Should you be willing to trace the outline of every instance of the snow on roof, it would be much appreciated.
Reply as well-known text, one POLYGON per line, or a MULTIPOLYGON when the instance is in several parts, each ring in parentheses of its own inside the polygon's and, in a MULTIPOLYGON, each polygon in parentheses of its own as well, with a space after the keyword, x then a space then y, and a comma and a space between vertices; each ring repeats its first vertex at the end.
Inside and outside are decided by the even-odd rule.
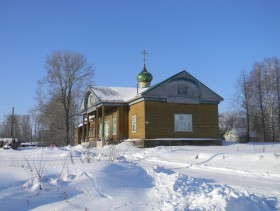
MULTIPOLYGON (((89 122, 92 122, 95 117, 95 115, 89 115, 89 122)), ((84 126, 83 125, 83 123, 81 123, 77 126, 80 127, 84 126)), ((84 124, 86 124, 87 120, 87 118, 84 119, 84 124)))
POLYGON ((148 88, 139 88, 138 91, 138 95, 137 92, 137 88, 121 87, 113 87, 95 86, 91 86, 91 88, 92 90, 101 101, 113 101, 126 102, 136 97, 147 89, 148 88))

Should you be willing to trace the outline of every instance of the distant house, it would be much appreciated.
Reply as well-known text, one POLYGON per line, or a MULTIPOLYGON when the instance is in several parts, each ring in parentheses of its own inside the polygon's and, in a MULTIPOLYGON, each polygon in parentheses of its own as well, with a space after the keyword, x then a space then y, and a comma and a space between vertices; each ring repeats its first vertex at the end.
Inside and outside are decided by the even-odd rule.
POLYGON ((25 143, 21 143, 21 147, 35 147, 40 146, 40 143, 38 142, 23 142, 25 143))
MULTIPOLYGON (((241 142, 246 140, 246 129, 240 128, 234 128, 232 129, 227 131, 224 135, 225 140, 231 142, 241 142)), ((258 137, 258 134, 255 132, 250 132, 250 141, 256 141, 258 137)))
POLYGON ((102 146, 107 143, 114 142, 118 142, 127 139, 133 140, 139 147, 151 147, 159 145, 174 145, 197 144, 201 145, 220 144, 218 125, 218 104, 224 99, 201 82, 184 70, 172 76, 157 84, 150 86, 153 76, 147 71, 145 63, 144 68, 137 76, 138 84, 138 88, 116 87, 88 86, 85 92, 83 102, 81 106, 81 113, 83 117, 83 121, 76 130, 75 139, 75 144, 80 144, 84 142, 92 143, 98 146, 102 146))
POLYGON ((0 138, 0 148, 4 147, 6 145, 12 147, 14 149, 16 149, 21 146, 21 142, 17 139, 19 138, 0 138))

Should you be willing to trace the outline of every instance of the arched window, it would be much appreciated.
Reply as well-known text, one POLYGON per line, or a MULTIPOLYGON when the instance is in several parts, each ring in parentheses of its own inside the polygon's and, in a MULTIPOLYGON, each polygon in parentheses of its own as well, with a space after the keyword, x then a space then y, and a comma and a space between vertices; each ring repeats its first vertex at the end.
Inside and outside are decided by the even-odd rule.
POLYGON ((86 111, 88 107, 90 102, 89 101, 90 96, 91 92, 87 92, 84 99, 84 108, 86 111))

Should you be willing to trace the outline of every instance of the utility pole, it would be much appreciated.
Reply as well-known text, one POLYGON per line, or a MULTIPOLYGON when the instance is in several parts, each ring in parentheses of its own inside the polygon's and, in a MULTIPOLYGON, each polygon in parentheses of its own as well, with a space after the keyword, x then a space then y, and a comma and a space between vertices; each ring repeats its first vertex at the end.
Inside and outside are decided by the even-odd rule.
POLYGON ((11 119, 12 117, 11 122, 11 137, 14 138, 14 108, 13 106, 12 112, 12 116, 11 119))

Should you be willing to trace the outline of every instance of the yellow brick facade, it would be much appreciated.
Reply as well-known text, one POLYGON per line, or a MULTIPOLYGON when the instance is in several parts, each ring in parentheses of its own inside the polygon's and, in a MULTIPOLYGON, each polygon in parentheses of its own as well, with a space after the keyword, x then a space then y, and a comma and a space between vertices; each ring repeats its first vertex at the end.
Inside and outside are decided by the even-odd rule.
POLYGON ((129 107, 128 118, 128 130, 129 138, 132 139, 145 139, 145 102, 143 101, 132 105, 129 107), (136 132, 132 132, 132 116, 136 115, 136 132))
POLYGON ((149 102, 145 102, 145 139, 166 138, 219 138, 218 127, 218 105, 206 104, 186 105, 188 104, 177 104, 162 102, 151 102, 147 101, 149 102), (181 114, 192 114, 193 132, 175 132, 174 123, 174 113, 181 114))

